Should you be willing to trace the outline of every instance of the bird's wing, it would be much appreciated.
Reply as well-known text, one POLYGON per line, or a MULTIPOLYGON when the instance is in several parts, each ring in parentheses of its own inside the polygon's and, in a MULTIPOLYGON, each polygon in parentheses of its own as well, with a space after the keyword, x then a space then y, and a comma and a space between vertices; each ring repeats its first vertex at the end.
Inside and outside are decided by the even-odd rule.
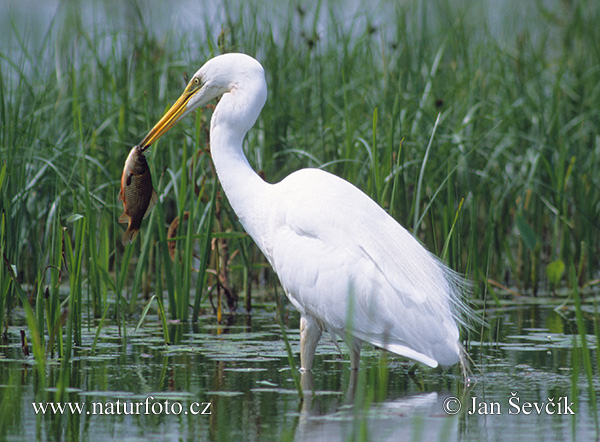
POLYGON ((365 194, 344 180, 322 171, 306 169, 295 173, 277 185, 283 194, 277 200, 286 202, 277 212, 272 225, 270 260, 293 304, 303 313, 314 317, 331 330, 343 335, 347 334, 430 365, 456 363, 459 354, 458 331, 451 306, 452 288, 443 266, 419 244, 417 240, 365 194))

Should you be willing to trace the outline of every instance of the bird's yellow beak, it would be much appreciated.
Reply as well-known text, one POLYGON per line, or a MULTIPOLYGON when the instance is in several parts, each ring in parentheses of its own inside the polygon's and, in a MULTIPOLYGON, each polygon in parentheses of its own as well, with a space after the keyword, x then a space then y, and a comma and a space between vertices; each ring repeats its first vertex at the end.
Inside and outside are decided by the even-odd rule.
POLYGON ((179 98, 156 124, 143 139, 139 145, 139 146, 143 151, 152 144, 172 127, 183 115, 187 109, 189 101, 201 88, 200 82, 195 77, 187 86, 183 93, 179 98))

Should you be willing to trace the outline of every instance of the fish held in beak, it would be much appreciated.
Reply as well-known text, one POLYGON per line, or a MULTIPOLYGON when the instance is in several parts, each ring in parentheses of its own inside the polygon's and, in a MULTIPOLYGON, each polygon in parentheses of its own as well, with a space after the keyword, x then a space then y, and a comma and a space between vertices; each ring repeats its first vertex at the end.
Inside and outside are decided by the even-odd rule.
POLYGON ((153 188, 150 170, 142 150, 139 146, 135 146, 131 150, 125 162, 121 182, 121 186, 120 197, 123 201, 124 211, 119 220, 120 223, 129 223, 128 227, 123 236, 122 241, 123 245, 129 244, 134 240, 138 233, 144 218, 148 216, 158 199, 158 195, 153 188))

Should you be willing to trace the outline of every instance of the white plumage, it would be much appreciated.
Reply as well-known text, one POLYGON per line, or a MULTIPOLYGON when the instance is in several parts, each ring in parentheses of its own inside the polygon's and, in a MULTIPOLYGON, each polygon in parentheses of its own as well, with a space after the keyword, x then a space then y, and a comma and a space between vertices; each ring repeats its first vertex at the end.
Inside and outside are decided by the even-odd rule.
POLYGON ((209 60, 194 76, 181 97, 142 141, 141 146, 147 147, 189 112, 218 96, 222 96, 212 116, 210 133, 212 157, 223 189, 245 229, 258 245, 277 274, 290 301, 301 313, 301 363, 304 370, 312 369, 315 349, 323 330, 341 336, 351 347, 352 368, 358 368, 360 344, 364 341, 431 366, 451 365, 464 360, 459 338, 460 312, 465 310, 459 298, 465 282, 426 250, 419 242, 369 197, 350 183, 323 170, 305 169, 296 171, 277 184, 265 183, 251 168, 242 150, 244 136, 255 122, 266 100, 267 90, 263 68, 255 59, 243 54, 225 54, 209 60))

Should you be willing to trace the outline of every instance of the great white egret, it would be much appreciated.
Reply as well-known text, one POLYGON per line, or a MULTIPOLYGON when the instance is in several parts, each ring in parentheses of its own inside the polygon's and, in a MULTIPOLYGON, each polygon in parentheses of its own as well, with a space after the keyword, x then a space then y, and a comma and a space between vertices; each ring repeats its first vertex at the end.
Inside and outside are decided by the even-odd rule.
POLYGON ((418 241, 367 195, 348 182, 321 169, 301 169, 275 184, 267 183, 251 168, 243 152, 243 139, 257 119, 266 101, 267 89, 264 71, 260 63, 248 55, 230 53, 211 58, 196 72, 181 96, 151 130, 139 145, 142 152, 182 118, 217 97, 222 96, 212 115, 210 130, 211 155, 223 189, 244 228, 254 240, 277 274, 288 298, 301 315, 301 368, 311 371, 317 344, 323 331, 342 337, 351 347, 351 368, 358 369, 361 345, 363 341, 434 367, 464 362, 464 352, 459 340, 459 326, 464 306, 460 299, 464 281, 429 253, 418 241))

